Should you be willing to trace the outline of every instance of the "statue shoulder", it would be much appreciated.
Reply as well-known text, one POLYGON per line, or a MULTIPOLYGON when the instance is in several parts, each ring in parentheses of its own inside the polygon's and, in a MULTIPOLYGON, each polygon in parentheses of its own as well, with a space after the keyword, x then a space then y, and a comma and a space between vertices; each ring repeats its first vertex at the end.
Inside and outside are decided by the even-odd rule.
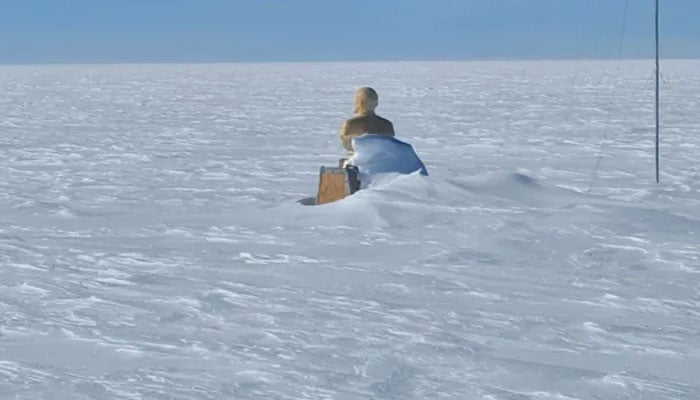
POLYGON ((345 124, 350 125, 356 124, 362 122, 360 121, 366 120, 367 116, 359 115, 358 116, 354 116, 350 118, 345 121, 345 124))
POLYGON ((383 127, 383 129, 389 133, 393 133, 394 129, 393 127, 393 123, 389 120, 380 116, 376 116, 378 120, 383 127))
POLYGON ((382 121, 383 122, 387 123, 391 123, 391 121, 389 119, 382 117, 378 115, 376 115, 376 118, 382 121))

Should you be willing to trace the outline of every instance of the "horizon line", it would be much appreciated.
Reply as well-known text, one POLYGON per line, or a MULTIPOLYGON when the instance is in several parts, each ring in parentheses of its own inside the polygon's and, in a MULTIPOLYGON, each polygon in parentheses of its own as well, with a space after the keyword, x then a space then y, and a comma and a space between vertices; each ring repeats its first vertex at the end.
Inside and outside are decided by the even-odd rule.
MULTIPOLYGON (((415 59, 411 58, 360 60, 362 59, 348 60, 269 60, 245 61, 241 60, 217 61, 196 60, 168 61, 82 61, 71 62, 67 61, 7 62, 0 61, 0 66, 76 66, 121 65, 199 65, 266 64, 270 65, 293 64, 361 64, 396 63, 426 63, 430 62, 439 63, 482 62, 526 62, 557 61, 654 61, 655 56, 651 55, 647 57, 533 57, 528 57, 455 58, 415 59)), ((685 61, 700 60, 700 56, 675 56, 661 59, 667 61, 685 61)))

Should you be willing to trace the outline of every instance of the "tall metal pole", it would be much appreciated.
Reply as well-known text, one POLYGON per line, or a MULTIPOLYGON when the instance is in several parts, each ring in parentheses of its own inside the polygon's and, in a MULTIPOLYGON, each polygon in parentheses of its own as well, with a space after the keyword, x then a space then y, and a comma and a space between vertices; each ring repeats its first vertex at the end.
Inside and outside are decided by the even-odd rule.
POLYGON ((656 76, 655 83, 656 81, 655 96, 655 109, 656 131, 656 182, 659 183, 659 133, 660 129, 659 116, 659 0, 656 0, 655 23, 655 32, 656 66, 656 76))

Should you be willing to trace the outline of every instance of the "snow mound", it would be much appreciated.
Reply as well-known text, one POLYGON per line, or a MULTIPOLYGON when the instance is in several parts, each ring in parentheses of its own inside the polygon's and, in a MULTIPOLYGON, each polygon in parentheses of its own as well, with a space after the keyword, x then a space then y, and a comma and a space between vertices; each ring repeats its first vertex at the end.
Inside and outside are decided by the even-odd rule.
POLYGON ((354 138, 352 142, 355 153, 348 161, 353 165, 357 166, 361 174, 365 177, 389 173, 410 174, 420 170, 420 175, 428 175, 427 169, 416 153, 411 145, 395 138, 383 135, 373 134, 367 134, 354 138))

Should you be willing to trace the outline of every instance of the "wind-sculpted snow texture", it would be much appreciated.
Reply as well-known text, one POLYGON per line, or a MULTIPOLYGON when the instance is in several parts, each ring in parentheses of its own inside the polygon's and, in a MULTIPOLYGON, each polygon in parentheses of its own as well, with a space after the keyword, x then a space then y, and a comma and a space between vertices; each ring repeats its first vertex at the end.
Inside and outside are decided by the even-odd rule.
POLYGON ((699 399, 700 392, 700 61, 664 61, 662 84, 662 184, 654 184, 653 63, 648 61, 597 62, 494 62, 448 63, 34 66, 0 66, 0 399, 699 399), (367 84, 378 89, 380 114, 394 121, 398 138, 412 144, 431 174, 387 176, 347 199, 322 206, 306 207, 295 202, 316 192, 320 165, 335 165, 343 153, 337 135, 342 121, 351 115, 354 89, 367 84))

